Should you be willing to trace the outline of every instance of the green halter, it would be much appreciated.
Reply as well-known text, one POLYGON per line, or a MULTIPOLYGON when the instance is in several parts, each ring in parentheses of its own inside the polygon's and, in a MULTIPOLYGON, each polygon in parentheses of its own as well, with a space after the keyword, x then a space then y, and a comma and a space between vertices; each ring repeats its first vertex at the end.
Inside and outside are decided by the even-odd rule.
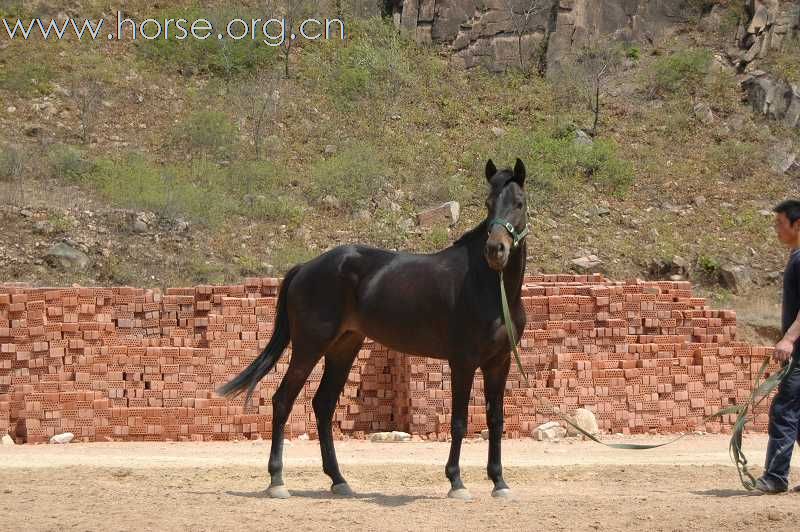
POLYGON ((513 241, 513 247, 516 248, 529 232, 529 227, 527 222, 525 228, 521 232, 517 232, 515 228, 511 223, 507 221, 502 219, 496 218, 489 222, 488 227, 489 232, 494 225, 500 225, 504 227, 512 237, 513 241))

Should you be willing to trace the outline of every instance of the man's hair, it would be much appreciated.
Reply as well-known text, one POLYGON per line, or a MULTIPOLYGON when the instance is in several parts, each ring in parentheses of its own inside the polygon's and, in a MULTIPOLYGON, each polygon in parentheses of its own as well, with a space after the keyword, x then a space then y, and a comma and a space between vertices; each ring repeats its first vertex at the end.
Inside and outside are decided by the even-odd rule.
POLYGON ((774 207, 773 211, 776 213, 783 213, 792 225, 798 220, 800 220, 800 201, 796 200, 785 200, 774 207))

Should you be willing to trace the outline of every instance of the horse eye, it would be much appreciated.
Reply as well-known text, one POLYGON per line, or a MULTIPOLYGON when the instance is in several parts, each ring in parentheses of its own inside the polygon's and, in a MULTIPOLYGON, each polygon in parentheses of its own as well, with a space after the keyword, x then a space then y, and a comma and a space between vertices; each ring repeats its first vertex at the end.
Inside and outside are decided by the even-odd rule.
POLYGON ((523 208, 523 204, 520 200, 519 202, 517 202, 516 207, 517 209, 521 209, 523 208))

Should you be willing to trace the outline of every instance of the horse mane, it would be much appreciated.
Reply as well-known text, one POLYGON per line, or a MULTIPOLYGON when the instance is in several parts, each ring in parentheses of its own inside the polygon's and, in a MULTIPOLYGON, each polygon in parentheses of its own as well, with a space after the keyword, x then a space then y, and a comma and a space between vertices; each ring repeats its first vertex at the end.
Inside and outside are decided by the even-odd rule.
POLYGON ((463 235, 453 242, 452 246, 458 246, 467 244, 470 241, 477 235, 484 234, 486 233, 486 227, 488 222, 489 221, 485 219, 479 224, 477 226, 466 232, 463 235))

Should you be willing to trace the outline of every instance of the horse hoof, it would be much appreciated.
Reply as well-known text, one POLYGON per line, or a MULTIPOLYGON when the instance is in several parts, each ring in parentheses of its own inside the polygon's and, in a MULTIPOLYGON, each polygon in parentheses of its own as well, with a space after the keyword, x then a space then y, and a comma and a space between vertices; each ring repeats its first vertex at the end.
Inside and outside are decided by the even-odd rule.
POLYGON ((267 490, 267 494, 270 498, 283 499, 288 499, 291 495, 287 488, 283 485, 279 485, 275 486, 270 486, 267 490))
POLYGON ((512 491, 508 488, 502 488, 500 489, 494 489, 492 492, 492 497, 497 498, 508 499, 512 498, 512 491))
POLYGON ((460 500, 468 501, 472 500, 472 496, 466 488, 460 488, 458 489, 451 489, 448 494, 448 498, 460 500))
POLYGON ((349 497, 354 495, 353 491, 350 487, 348 483, 344 482, 343 483, 332 485, 331 491, 334 495, 343 496, 349 497))

